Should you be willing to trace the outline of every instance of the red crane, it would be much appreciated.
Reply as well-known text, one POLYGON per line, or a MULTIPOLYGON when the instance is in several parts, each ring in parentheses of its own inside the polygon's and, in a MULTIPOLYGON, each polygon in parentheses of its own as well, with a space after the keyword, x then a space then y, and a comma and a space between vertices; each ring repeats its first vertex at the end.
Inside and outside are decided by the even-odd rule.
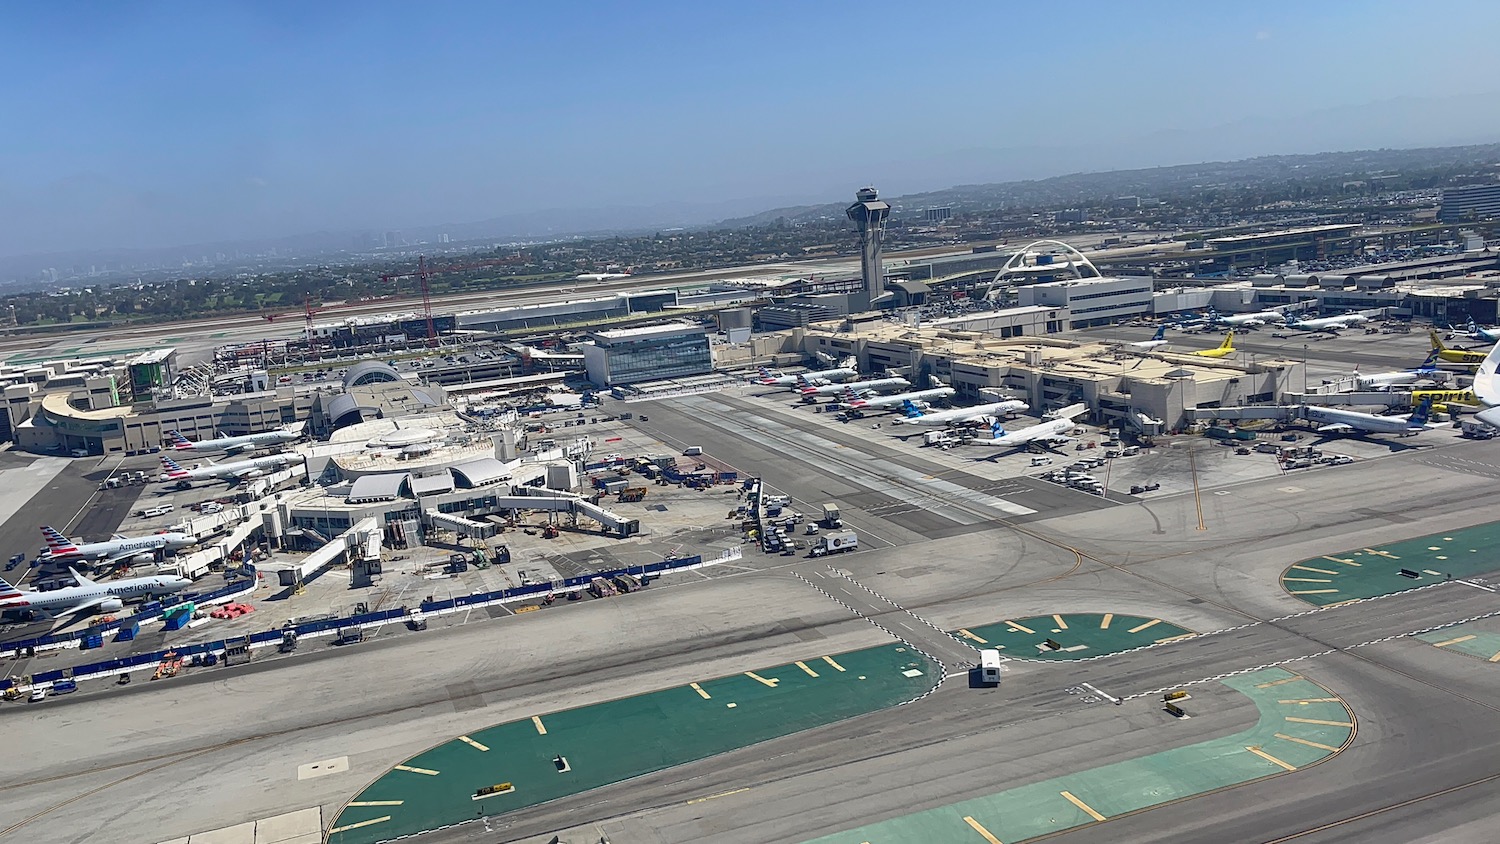
POLYGON ((415 272, 382 274, 381 282, 392 282, 400 278, 415 277, 419 280, 428 345, 433 346, 437 344, 437 339, 432 310, 429 279, 433 276, 440 273, 457 272, 505 264, 514 263, 514 259, 500 259, 461 264, 446 265, 439 268, 434 268, 426 263, 425 255, 420 255, 415 272))

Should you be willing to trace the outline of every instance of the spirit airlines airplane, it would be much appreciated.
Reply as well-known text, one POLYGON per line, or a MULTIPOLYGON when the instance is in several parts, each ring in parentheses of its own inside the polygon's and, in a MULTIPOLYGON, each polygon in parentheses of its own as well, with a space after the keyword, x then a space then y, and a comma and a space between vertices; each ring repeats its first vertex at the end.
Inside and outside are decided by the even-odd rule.
POLYGON ((1359 389, 1370 390, 1388 389, 1395 386, 1402 386, 1414 384, 1422 380, 1429 380, 1446 383, 1452 373, 1439 369, 1435 365, 1439 355, 1434 350, 1418 368, 1407 370, 1364 375, 1360 373, 1356 364, 1353 375, 1359 389))
POLYGON ((885 396, 871 395, 861 395, 852 389, 848 389, 840 401, 848 407, 860 410, 869 410, 903 405, 908 402, 912 403, 950 397, 956 393, 954 389, 944 385, 934 377, 929 377, 933 387, 927 389, 885 396))
POLYGON ((1431 329, 1429 333, 1432 344, 1432 351, 1436 354, 1438 359, 1445 362, 1475 365, 1482 364, 1487 358, 1487 353, 1457 349, 1451 349, 1443 343, 1436 329, 1431 329))
POLYGON ((1002 425, 997 421, 991 425, 992 439, 972 439, 971 444, 1000 448, 1013 448, 1025 446, 1034 442, 1060 442, 1072 439, 1066 434, 1074 425, 1074 419, 1088 410, 1085 404, 1079 403, 1059 410, 1054 414, 1055 418, 1014 432, 1006 432, 1002 425))
POLYGON ((1316 430, 1320 433, 1394 433, 1404 436, 1413 436, 1427 429, 1428 419, 1432 404, 1431 400, 1424 400, 1411 414, 1387 416, 1327 407, 1303 406, 1301 410, 1303 416, 1310 421, 1321 423, 1316 430))
POLYGON ((848 391, 863 392, 891 388, 902 388, 910 386, 910 382, 900 377, 889 377, 845 384, 815 385, 810 384, 794 388, 805 397, 810 398, 827 395, 843 395, 848 391))
POLYGON ((259 450, 297 441, 301 436, 301 432, 286 429, 233 437, 219 437, 213 440, 191 441, 178 431, 169 431, 172 442, 171 448, 173 452, 194 454, 209 453, 222 453, 232 455, 248 451, 259 450))
POLYGON ((858 371, 850 366, 846 365, 831 369, 792 375, 773 375, 765 366, 758 369, 758 377, 751 380, 755 383, 766 386, 799 386, 805 384, 819 386, 857 376, 858 371))
POLYGON ((129 537, 116 533, 111 539, 101 542, 77 544, 48 525, 40 528, 47 542, 46 553, 42 559, 49 561, 62 560, 107 563, 142 556, 153 556, 158 551, 178 550, 197 544, 197 540, 192 536, 178 532, 165 532, 142 537, 129 537))
POLYGON ((1153 337, 1145 341, 1131 342, 1124 344, 1128 347, 1143 350, 1150 350, 1166 346, 1171 342, 1165 339, 1166 325, 1161 325, 1157 329, 1153 337))
POLYGON ((0 578, 0 612, 41 610, 55 617, 90 611, 106 613, 120 612, 127 600, 139 598, 147 599, 179 592, 192 584, 190 579, 173 575, 157 575, 123 579, 102 583, 93 581, 74 570, 70 569, 78 585, 42 592, 21 590, 0 578))
POLYGON ((191 469, 184 468, 169 457, 163 455, 161 459, 164 471, 159 480, 169 483, 219 479, 234 482, 260 476, 283 468, 291 462, 285 455, 274 455, 231 463, 211 464, 191 469))
POLYGON ((999 417, 1009 413, 1023 412, 1029 409, 1029 405, 1019 400, 1008 400, 963 408, 932 412, 925 412, 912 401, 903 402, 904 418, 894 420, 893 424, 924 425, 990 425, 999 417))
POLYGON ((1226 357, 1236 352, 1233 344, 1233 339, 1234 333, 1232 328, 1218 347, 1211 349, 1192 352, 1190 355, 1216 359, 1226 357))

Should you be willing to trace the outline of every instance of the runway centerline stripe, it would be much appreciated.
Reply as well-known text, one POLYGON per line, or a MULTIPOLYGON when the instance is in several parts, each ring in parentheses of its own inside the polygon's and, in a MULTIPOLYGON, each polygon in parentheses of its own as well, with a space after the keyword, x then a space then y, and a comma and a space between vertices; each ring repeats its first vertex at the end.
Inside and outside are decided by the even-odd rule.
POLYGON ((1146 622, 1128 630, 1129 633, 1134 634, 1161 623, 1161 619, 1157 618, 1146 622))

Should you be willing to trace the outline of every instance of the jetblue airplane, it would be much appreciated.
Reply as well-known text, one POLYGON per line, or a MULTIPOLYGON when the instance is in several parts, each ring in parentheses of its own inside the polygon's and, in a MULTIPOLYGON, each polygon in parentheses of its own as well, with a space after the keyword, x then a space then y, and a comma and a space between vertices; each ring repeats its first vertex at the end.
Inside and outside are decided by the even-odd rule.
POLYGON ((969 407, 940 411, 925 411, 910 400, 903 402, 904 418, 894 420, 893 424, 922 425, 989 425, 999 417, 1009 413, 1023 412, 1030 408, 1025 402, 1013 399, 969 407))
POLYGON ((1316 430, 1320 433, 1348 434, 1353 433, 1395 433, 1401 436, 1413 436, 1427 429, 1432 402, 1427 398, 1410 415, 1383 416, 1338 408, 1307 406, 1301 408, 1303 417, 1313 422, 1322 423, 1316 430))
POLYGON ((1033 442, 1063 442, 1072 439, 1067 433, 1074 425, 1074 419, 1088 410, 1084 403, 1075 404, 1056 412, 1055 418, 1014 432, 1007 432, 998 420, 991 426, 992 438, 970 440, 971 444, 1001 448, 1013 448, 1025 446, 1033 442))

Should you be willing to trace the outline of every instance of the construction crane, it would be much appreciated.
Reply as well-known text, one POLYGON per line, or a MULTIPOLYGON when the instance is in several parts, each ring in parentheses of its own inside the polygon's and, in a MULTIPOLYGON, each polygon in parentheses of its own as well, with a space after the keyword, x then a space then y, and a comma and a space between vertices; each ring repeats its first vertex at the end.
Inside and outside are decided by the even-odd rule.
MULTIPOLYGON (((357 303, 347 303, 341 305, 313 307, 311 303, 310 294, 304 294, 303 308, 300 313, 304 316, 306 340, 310 346, 314 343, 313 316, 318 313, 338 307, 347 307, 357 303)), ((267 322, 273 322, 280 318, 292 315, 299 312, 282 312, 262 315, 267 322)))
POLYGON ((430 282, 431 276, 441 273, 456 272, 514 263, 514 259, 499 259, 462 264, 446 265, 440 268, 434 268, 427 263, 424 255, 419 255, 417 269, 413 272, 384 274, 380 277, 382 282, 393 282, 401 278, 416 277, 419 281, 428 346, 438 345, 431 303, 430 282))

